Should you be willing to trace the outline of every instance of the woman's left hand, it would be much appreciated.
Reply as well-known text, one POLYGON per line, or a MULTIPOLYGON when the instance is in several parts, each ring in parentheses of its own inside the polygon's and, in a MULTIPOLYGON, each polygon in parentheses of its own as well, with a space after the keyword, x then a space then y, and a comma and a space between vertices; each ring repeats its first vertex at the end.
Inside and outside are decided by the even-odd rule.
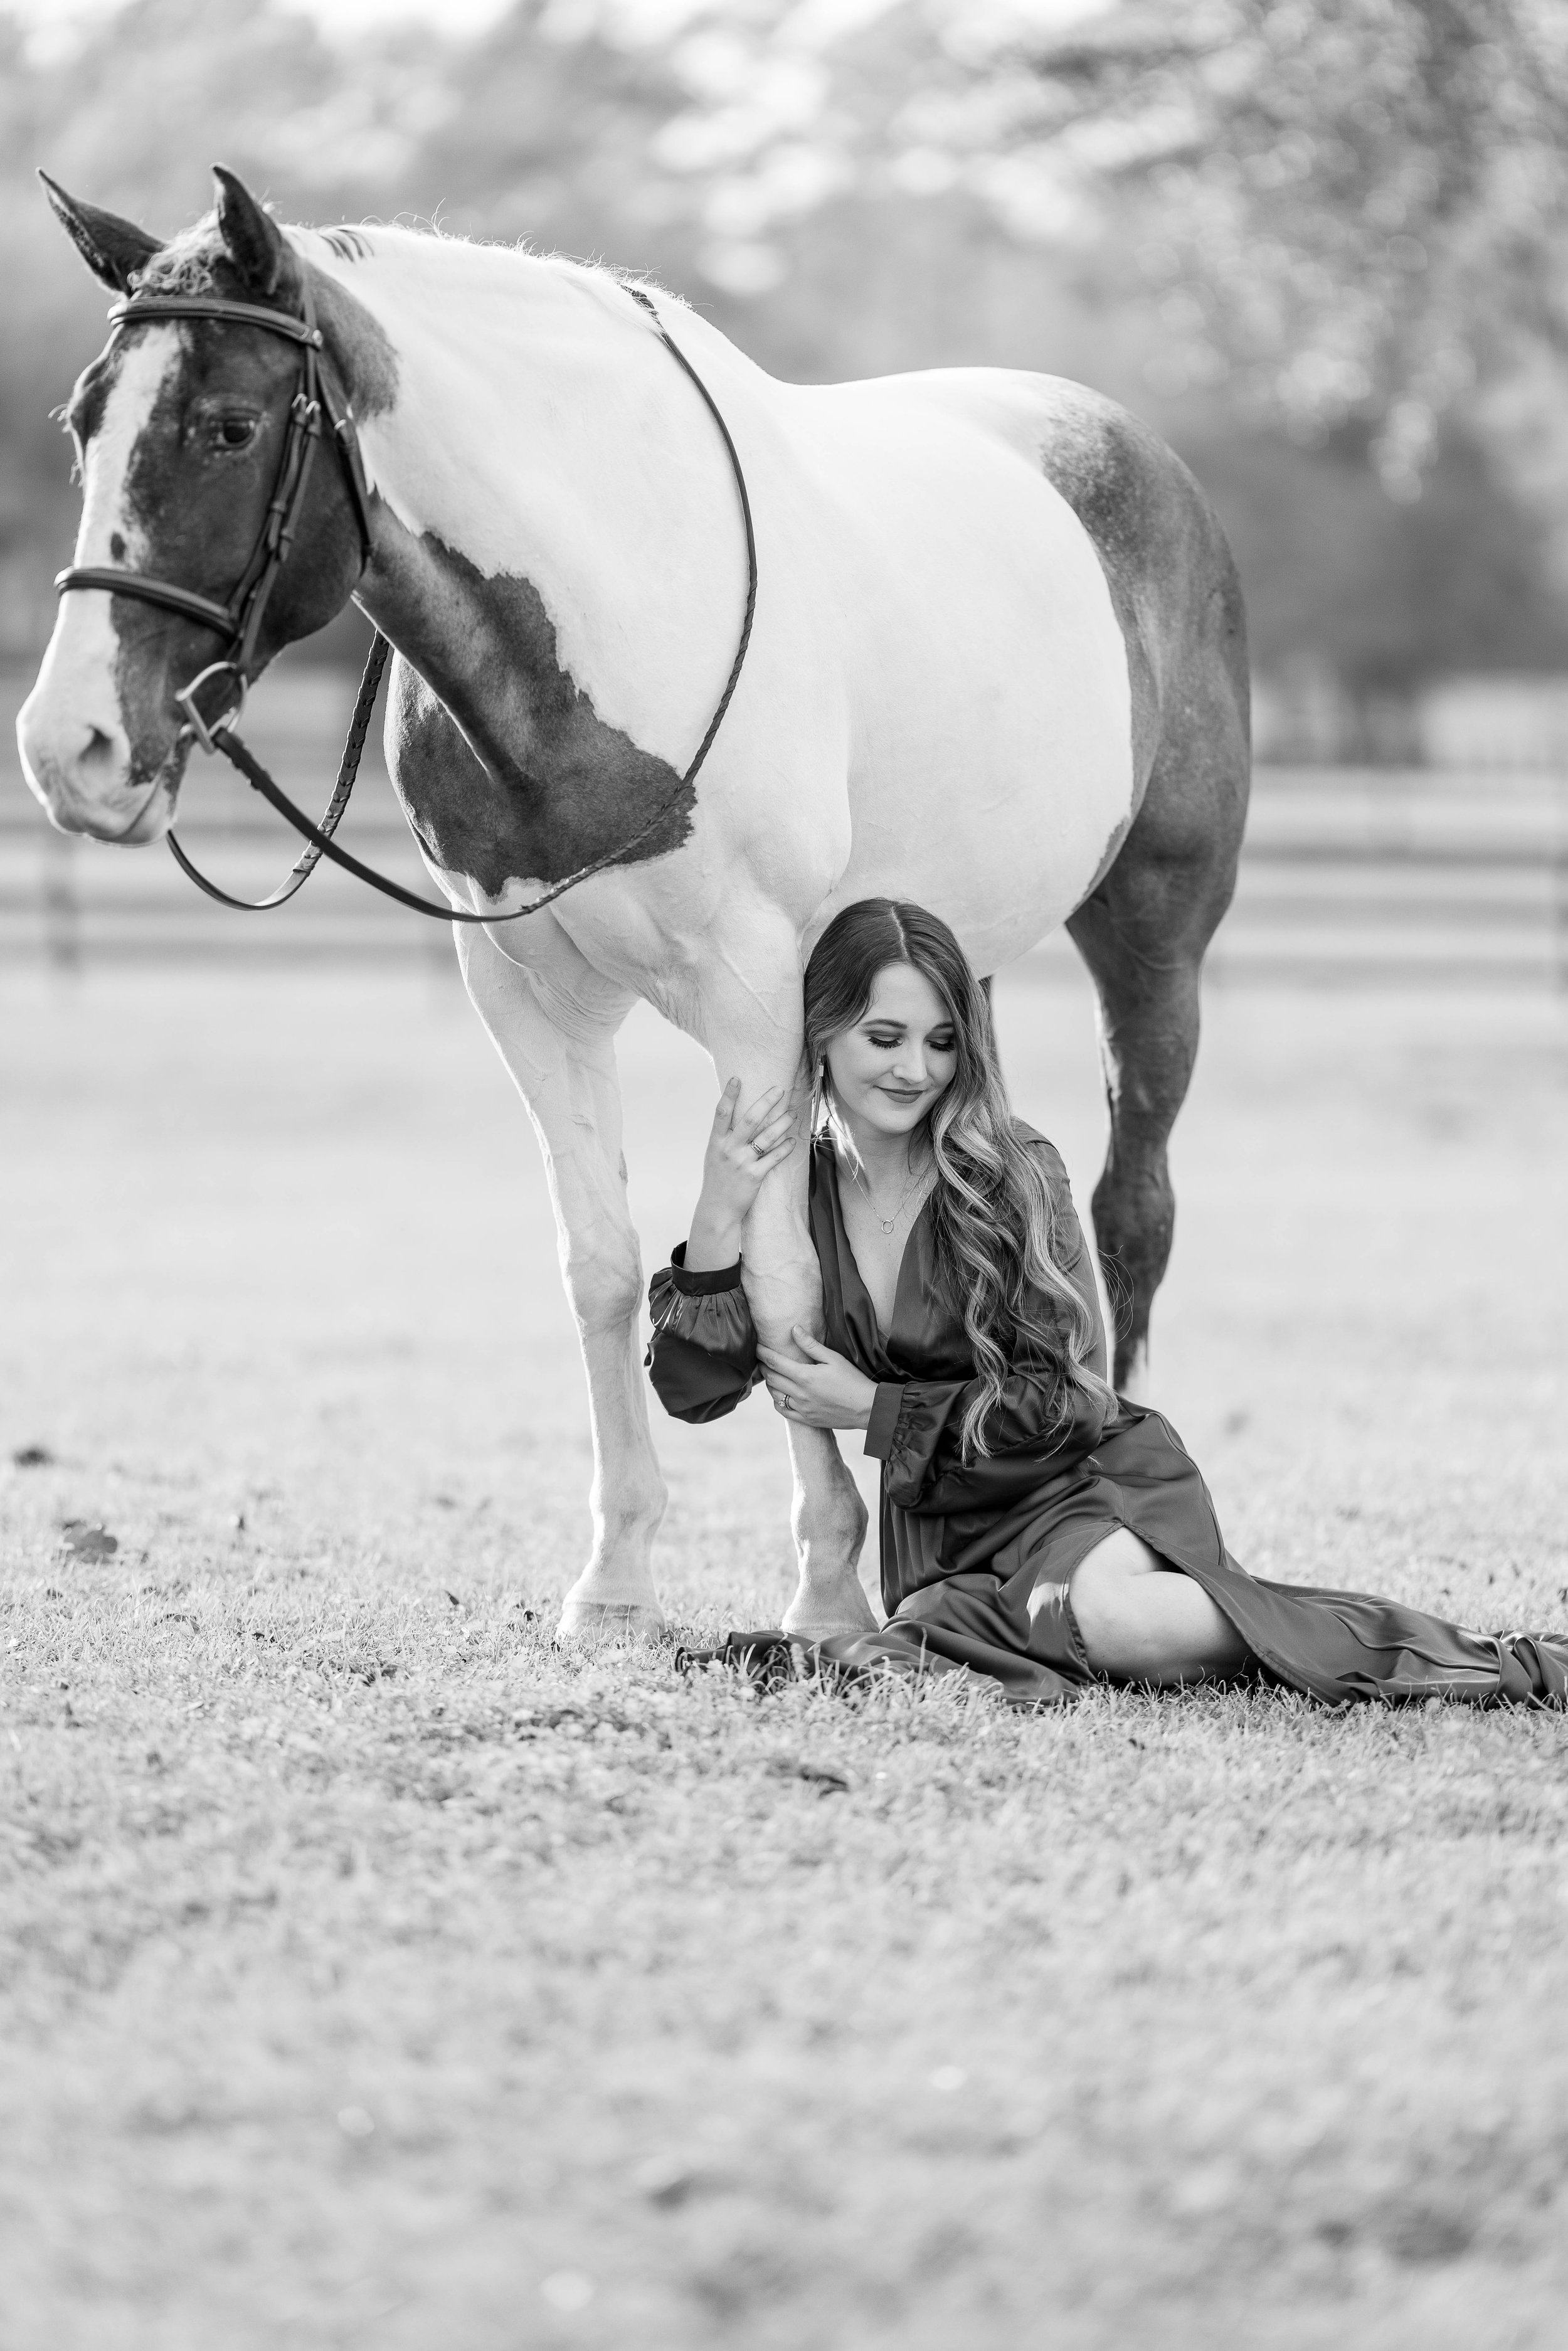
POLYGON ((776 1409, 799 1425, 826 1429, 867 1427, 877 1386, 848 1360, 820 1343, 800 1326, 793 1327, 790 1337, 808 1360, 801 1362, 759 1343, 757 1350, 776 1409))

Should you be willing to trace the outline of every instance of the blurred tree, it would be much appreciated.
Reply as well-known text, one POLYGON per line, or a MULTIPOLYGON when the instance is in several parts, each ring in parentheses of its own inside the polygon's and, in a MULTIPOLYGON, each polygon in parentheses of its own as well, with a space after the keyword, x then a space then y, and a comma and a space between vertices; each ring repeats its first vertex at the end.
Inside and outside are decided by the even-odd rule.
POLYGON ((791 158, 795 185, 977 190, 1016 234, 1071 248, 1102 296, 1151 306, 1159 345, 1152 388, 1167 394, 1207 382, 1303 429, 1367 418, 1374 455, 1394 495, 1414 495, 1443 414, 1461 396, 1544 345, 1560 362, 1568 345, 1568 12, 1558 0, 894 0, 830 11, 781 0, 702 8, 672 57, 691 104, 664 135, 664 153, 704 183, 709 222, 748 216, 756 236, 789 209, 771 196, 791 158))
POLYGON ((1183 454, 1209 488, 1233 543, 1248 592, 1251 643, 1259 668, 1281 673, 1303 661, 1336 675, 1357 707, 1405 697, 1433 677, 1453 671, 1560 667, 1564 651, 1563 613, 1545 582, 1542 528, 1500 490, 1485 451, 1460 425, 1449 424, 1429 463, 1420 499, 1389 497, 1372 462, 1364 425, 1345 424, 1309 449, 1279 431, 1222 431, 1212 415, 1176 434, 1183 454))
POLYGON ((1226 380, 1231 399, 1273 406, 1299 428, 1364 419, 1374 459, 1393 496, 1415 496, 1446 413, 1543 341, 1560 357, 1568 351, 1563 245, 1568 226, 1568 12, 1551 0, 1124 0, 1053 39, 1011 40, 979 74, 980 87, 1010 96, 1008 151, 1100 200, 1097 265, 1142 286, 1157 298, 1170 379, 1226 380))

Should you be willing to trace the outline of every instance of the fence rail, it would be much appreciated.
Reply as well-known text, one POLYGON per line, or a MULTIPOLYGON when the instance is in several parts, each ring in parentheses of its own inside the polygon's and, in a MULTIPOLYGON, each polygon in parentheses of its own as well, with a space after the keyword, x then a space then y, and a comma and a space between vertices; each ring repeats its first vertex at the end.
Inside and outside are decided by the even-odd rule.
MULTIPOLYGON (((1210 954, 1214 977, 1274 976, 1322 981, 1488 981, 1568 987, 1568 771, 1262 768, 1259 771, 1235 902, 1210 954)), ((121 852, 54 832, 24 788, 11 726, 27 681, 0 676, 0 964, 47 962, 63 969, 100 962, 198 959, 312 961, 449 958, 446 928, 393 905, 325 865, 288 907, 268 917, 230 913, 203 897, 162 852, 121 852)), ((299 844, 223 762, 197 762, 184 793, 181 837, 197 862, 238 895, 261 896, 287 872, 299 844)), ((321 671, 298 673, 258 695, 246 734, 286 787, 309 809, 326 801, 352 700, 352 680, 321 671)), ((340 838, 357 853, 413 887, 430 887, 374 743, 368 745, 361 783, 340 838)), ((1046 969, 1072 956, 1061 934, 1038 950, 1046 969)))

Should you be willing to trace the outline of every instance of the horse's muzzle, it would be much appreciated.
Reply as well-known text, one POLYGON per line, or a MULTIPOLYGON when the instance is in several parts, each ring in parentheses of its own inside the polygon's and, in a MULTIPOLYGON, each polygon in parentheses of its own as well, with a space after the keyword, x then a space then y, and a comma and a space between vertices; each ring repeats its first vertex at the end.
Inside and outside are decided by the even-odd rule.
POLYGON ((37 708, 35 696, 22 708, 17 726, 18 748, 27 783, 58 831, 121 845, 141 845, 162 837, 172 817, 172 800, 167 770, 162 768, 151 782, 131 779, 131 747, 121 729, 77 725, 69 728, 50 726, 47 707, 37 708))

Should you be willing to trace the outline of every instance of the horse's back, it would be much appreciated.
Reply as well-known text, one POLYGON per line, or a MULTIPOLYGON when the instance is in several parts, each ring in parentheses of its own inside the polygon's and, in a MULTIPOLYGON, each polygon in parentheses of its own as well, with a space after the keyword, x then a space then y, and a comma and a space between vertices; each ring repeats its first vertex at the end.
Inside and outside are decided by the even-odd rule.
MULTIPOLYGON (((1204 622, 1215 599, 1239 628, 1240 593, 1228 543, 1205 492, 1176 452, 1145 422, 1110 398, 1066 378, 1019 371, 977 368, 927 371, 827 388, 829 396, 883 422, 901 413, 927 419, 933 449, 946 438, 988 440, 1056 492, 1071 510, 1095 549, 1124 625, 1131 611, 1162 677, 1204 622)), ((1238 649, 1245 676, 1244 640, 1238 649)))

